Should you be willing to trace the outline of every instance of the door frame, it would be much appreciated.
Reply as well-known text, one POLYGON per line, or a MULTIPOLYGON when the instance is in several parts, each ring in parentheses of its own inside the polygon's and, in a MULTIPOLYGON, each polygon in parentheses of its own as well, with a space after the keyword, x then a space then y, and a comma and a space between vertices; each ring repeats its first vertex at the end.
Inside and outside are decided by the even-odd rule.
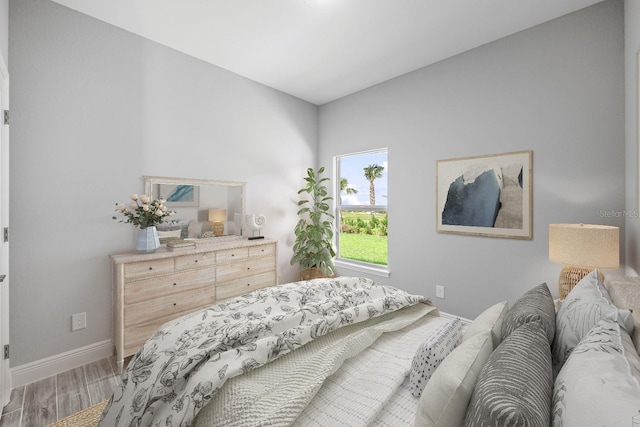
MULTIPOLYGON (((4 346, 9 344, 9 243, 4 241, 3 234, 0 232, 0 274, 5 274, 5 279, 0 285, 0 407, 4 407, 10 400, 11 382, 10 359, 4 359, 4 346)), ((4 60, 0 55, 0 184, 0 231, 9 227, 9 126, 4 124, 4 110, 9 110, 9 72, 4 60)))

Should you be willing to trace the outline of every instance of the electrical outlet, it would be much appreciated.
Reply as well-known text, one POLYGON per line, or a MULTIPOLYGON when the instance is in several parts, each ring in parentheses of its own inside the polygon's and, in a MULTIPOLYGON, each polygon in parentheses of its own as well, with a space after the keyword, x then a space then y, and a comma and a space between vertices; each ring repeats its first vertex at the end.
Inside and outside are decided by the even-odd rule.
POLYGON ((436 297, 443 299, 445 298, 445 287, 441 285, 436 285, 436 297))
POLYGON ((71 316, 72 330, 73 331, 75 331, 86 328, 86 312, 81 313, 75 314, 71 316))

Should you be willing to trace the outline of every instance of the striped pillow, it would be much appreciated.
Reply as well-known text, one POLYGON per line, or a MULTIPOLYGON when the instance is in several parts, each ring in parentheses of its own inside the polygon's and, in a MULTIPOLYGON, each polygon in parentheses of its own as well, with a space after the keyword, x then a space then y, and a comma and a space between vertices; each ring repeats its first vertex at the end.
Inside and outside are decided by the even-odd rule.
POLYGON ((549 345, 553 344, 556 326, 556 315, 554 302, 548 287, 546 283, 542 283, 528 291, 517 300, 506 314, 503 322, 502 331, 502 338, 503 340, 511 333, 523 324, 537 320, 540 322, 547 337, 549 345))
POLYGON ((509 335, 492 354, 480 373, 465 418, 464 426, 472 427, 479 426, 510 426, 527 427, 532 426, 548 427, 551 419, 551 403, 553 383, 550 348, 547 335, 538 321, 524 324, 509 335))

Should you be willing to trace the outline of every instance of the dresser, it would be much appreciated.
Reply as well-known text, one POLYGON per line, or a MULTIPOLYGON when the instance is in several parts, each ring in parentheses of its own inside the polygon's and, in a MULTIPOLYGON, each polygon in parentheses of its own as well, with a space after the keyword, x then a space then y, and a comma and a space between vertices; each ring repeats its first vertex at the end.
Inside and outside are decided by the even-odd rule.
POLYGON ((268 239, 250 240, 242 238, 232 239, 198 239, 196 248, 170 251, 162 247, 152 254, 128 253, 111 255, 112 264, 114 339, 118 372, 122 371, 124 358, 134 354, 159 326, 168 321, 218 302, 278 283, 277 260, 277 241, 268 239))

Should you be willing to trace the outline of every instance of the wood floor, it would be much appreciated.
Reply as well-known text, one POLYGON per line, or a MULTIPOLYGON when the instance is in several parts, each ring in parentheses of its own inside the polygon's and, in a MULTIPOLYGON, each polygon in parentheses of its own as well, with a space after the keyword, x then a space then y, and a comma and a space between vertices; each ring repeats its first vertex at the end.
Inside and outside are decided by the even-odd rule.
POLYGON ((36 427, 45 426, 102 401, 110 397, 114 388, 118 385, 119 377, 115 373, 115 360, 113 356, 42 380, 31 384, 13 389, 8 405, 3 409, 0 427, 36 427))

